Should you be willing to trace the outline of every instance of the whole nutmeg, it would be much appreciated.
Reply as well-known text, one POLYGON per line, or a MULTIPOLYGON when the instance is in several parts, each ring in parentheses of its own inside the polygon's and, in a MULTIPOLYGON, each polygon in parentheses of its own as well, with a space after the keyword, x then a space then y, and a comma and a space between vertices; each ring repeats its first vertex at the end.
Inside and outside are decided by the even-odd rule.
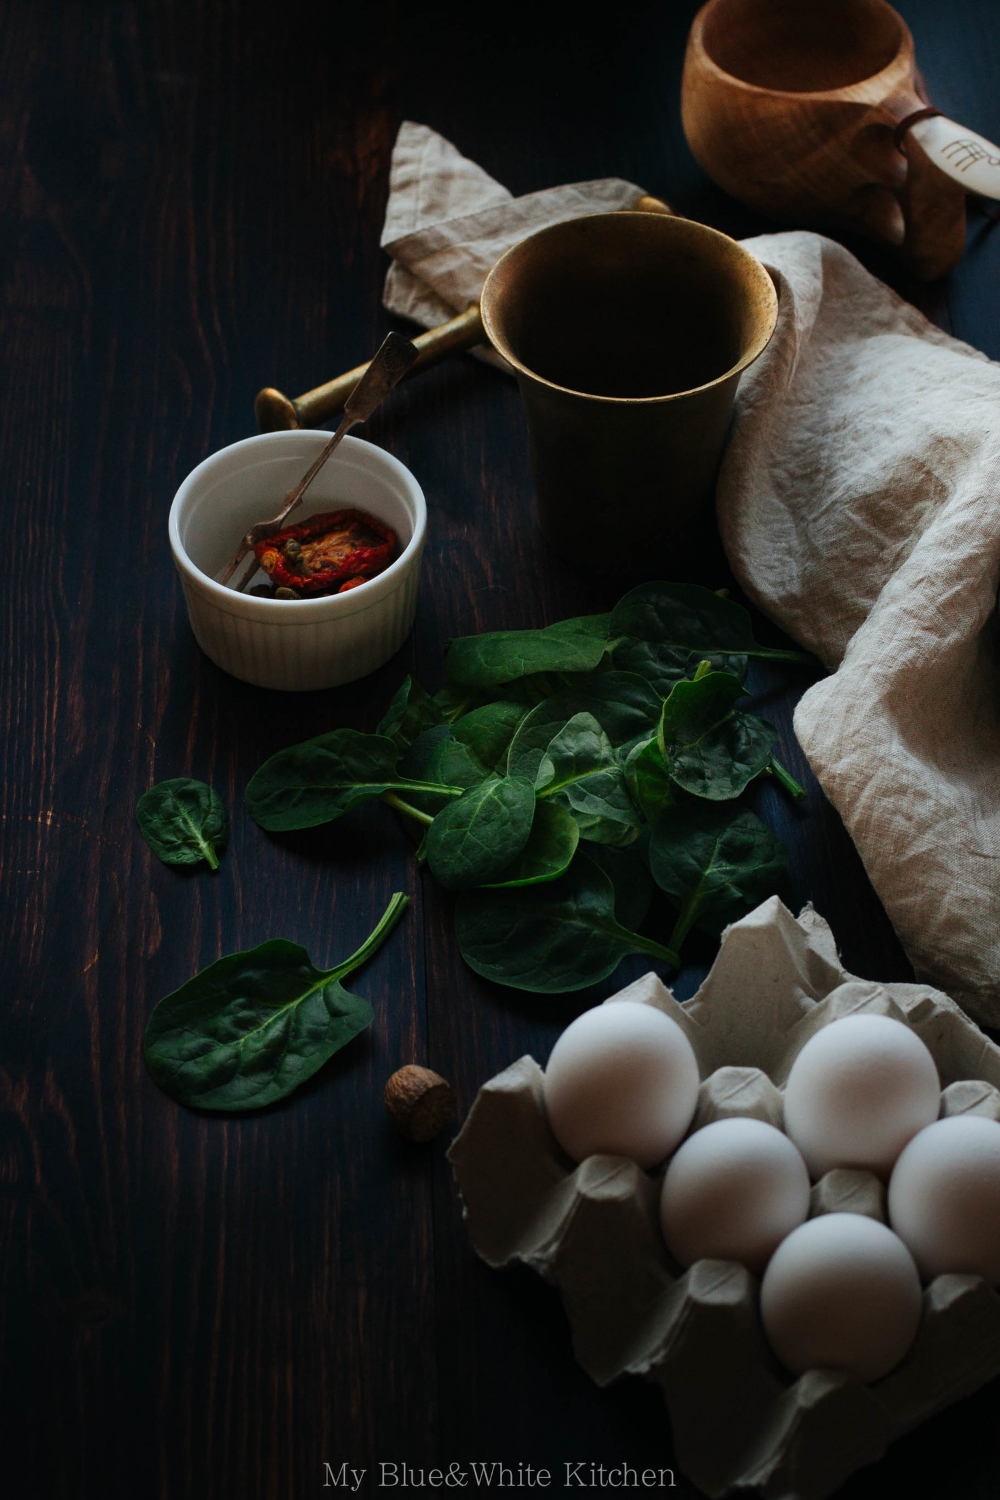
POLYGON ((384 1092, 384 1101, 387 1112, 399 1130, 411 1140, 422 1143, 430 1140, 442 1130, 453 1113, 454 1101, 453 1091, 447 1081, 435 1072, 415 1064, 409 1064, 396 1071, 387 1081, 384 1092))

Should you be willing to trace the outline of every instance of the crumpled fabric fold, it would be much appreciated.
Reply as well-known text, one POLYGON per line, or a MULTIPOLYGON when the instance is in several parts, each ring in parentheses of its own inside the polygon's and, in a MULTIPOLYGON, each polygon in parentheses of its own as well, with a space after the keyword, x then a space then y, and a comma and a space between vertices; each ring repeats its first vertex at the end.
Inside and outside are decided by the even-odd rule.
POLYGON ((779 320, 771 345, 741 380, 732 435, 720 473, 716 500, 721 534, 734 573, 752 601, 832 670, 804 694, 795 712, 794 728, 819 782, 846 825, 919 978, 943 989, 983 1024, 1000 1025, 1000 685, 997 668, 997 593, 1000 580, 1000 366, 935 326, 866 271, 848 251, 819 235, 792 231, 744 241, 770 269, 779 289, 779 320))

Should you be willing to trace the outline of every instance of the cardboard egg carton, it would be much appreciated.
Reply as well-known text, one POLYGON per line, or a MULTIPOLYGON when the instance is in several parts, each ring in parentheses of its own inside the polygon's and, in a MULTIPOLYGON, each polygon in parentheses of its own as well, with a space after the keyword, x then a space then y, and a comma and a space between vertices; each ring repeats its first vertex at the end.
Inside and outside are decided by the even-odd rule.
MULTIPOLYGON (((622 1157, 593 1156, 574 1167, 547 1128, 540 1069, 532 1057, 524 1057, 482 1087, 450 1154, 474 1248, 494 1268, 522 1262, 560 1288, 580 1364, 601 1387, 629 1373, 658 1383, 670 1410, 677 1463, 712 1500, 744 1487, 776 1500, 824 1500, 856 1469, 879 1458, 894 1439, 1000 1373, 1000 1296, 977 1276, 941 1275, 925 1290, 922 1325, 906 1359, 884 1378, 867 1385, 836 1371, 817 1369, 795 1379, 781 1368, 765 1343, 758 1312, 758 1281, 738 1263, 702 1260, 683 1273, 664 1248, 658 1214, 661 1174, 649 1174, 622 1157)), ((842 1016, 863 1012, 892 1016, 910 1025, 929 1047, 943 1081, 942 1115, 973 1111, 1000 1120, 1000 1051, 947 996, 925 985, 860 981, 842 969, 829 926, 809 907, 797 919, 773 897, 727 931, 712 970, 693 1000, 680 1004, 654 974, 648 974, 605 1003, 628 999, 654 1005, 680 1024, 692 1043, 703 1079, 693 1128, 730 1115, 749 1115, 782 1125, 782 1088, 797 1052, 819 1028, 842 1016)), ((885 1218, 885 1188, 871 1173, 837 1169, 813 1187, 811 1212, 852 1211, 885 1218)))

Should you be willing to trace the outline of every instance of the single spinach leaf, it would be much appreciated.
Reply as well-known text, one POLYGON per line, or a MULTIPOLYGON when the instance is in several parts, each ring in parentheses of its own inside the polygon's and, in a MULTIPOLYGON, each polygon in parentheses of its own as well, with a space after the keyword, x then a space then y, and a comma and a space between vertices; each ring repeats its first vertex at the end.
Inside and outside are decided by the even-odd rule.
POLYGON ((598 721, 590 713, 582 712, 574 715, 552 736, 539 763, 534 782, 535 788, 539 795, 552 795, 598 772, 617 767, 617 761, 611 744, 598 721))
POLYGON ((448 784, 429 787, 400 775, 396 769, 400 751, 390 738, 343 728, 290 747, 271 757, 251 778, 245 796, 246 808, 255 821, 268 831, 287 831, 312 827, 331 821, 358 805, 388 791, 435 793, 441 796, 460 796, 461 788, 448 784))
POLYGON ((165 998, 154 1008, 145 1035, 145 1060, 156 1083, 175 1100, 189 1107, 215 1111, 255 1110, 284 1097, 313 1075, 336 1051, 371 1023, 374 1014, 368 1002, 345 989, 341 982, 378 950, 409 902, 406 896, 397 892, 368 940, 349 959, 330 970, 317 969, 302 946, 282 939, 265 942, 250 950, 222 957, 165 998))
POLYGON ((529 710, 525 704, 502 699, 473 710, 456 721, 452 729, 454 738, 469 747, 482 764, 491 769, 499 769, 500 762, 505 760, 510 742, 519 724, 529 710))
POLYGON ((626 783, 634 801, 650 824, 655 825, 674 802, 675 796, 671 783, 669 771, 657 743, 658 739, 654 736, 635 745, 626 758, 624 768, 626 783))
POLYGON ((580 713, 573 716, 550 741, 540 762, 534 785, 540 798, 558 797, 576 816, 582 837, 602 843, 622 846, 637 837, 640 821, 639 816, 628 794, 623 775, 612 747, 600 724, 589 713, 580 713))
POLYGON ((415 680, 412 676, 408 675, 394 696, 385 715, 375 733, 392 739, 401 751, 407 748, 420 733, 429 728, 445 722, 445 717, 440 706, 415 680))
POLYGON ((135 814, 141 834, 155 855, 165 863, 172 865, 190 865, 205 860, 213 871, 218 869, 218 856, 228 840, 229 821, 226 809, 219 795, 205 783, 190 778, 173 778, 155 785, 139 798, 135 814))
POLYGON ((544 883, 559 878, 569 867, 579 844, 580 833, 577 821, 569 811, 555 802, 538 802, 535 808, 534 817, 528 842, 513 864, 503 871, 501 877, 482 884, 495 888, 517 887, 544 883))
POLYGON ((656 741, 671 779, 693 795, 711 800, 729 800, 739 795, 749 782, 770 766, 772 748, 778 737, 776 731, 764 721, 746 713, 735 711, 733 705, 745 693, 739 678, 730 673, 712 672, 676 684, 664 704, 656 741))
POLYGON ((476 972, 498 983, 535 992, 560 992, 579 989, 609 976, 628 953, 643 953, 671 965, 677 965, 674 952, 623 927, 615 916, 615 892, 611 880, 596 863, 579 852, 567 874, 542 887, 501 890, 479 890, 462 893, 456 904, 456 932, 462 957, 476 972))
POLYGON ((449 890, 462 890, 496 880, 524 848, 528 841, 535 812, 535 794, 531 783, 525 779, 491 776, 439 813, 428 830, 426 848, 427 862, 433 874, 449 890))
POLYGON ((448 674, 454 682, 475 688, 495 688, 532 674, 554 672, 592 672, 598 667, 608 650, 604 621, 610 617, 596 617, 599 623, 595 629, 594 617, 584 617, 586 624, 579 620, 568 620, 540 630, 489 633, 455 639, 448 644, 448 674))
POLYGON ((680 909, 670 945, 679 950, 686 933, 695 925, 714 936, 777 889, 784 874, 787 856, 784 846, 753 813, 703 801, 686 800, 668 811, 653 830, 649 846, 650 867, 655 881, 680 909))
POLYGON ((708 670, 702 666, 694 678, 678 683, 663 703, 658 729, 661 751, 665 752, 664 746, 675 742, 684 744, 695 741, 731 713, 736 702, 747 694, 740 679, 735 674, 708 670))

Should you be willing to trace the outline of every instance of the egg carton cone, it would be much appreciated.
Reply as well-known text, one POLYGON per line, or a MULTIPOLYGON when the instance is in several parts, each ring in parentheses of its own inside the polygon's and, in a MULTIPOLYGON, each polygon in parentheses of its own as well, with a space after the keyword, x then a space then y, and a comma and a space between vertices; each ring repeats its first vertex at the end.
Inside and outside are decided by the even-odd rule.
MULTIPOLYGON (((836 1371, 815 1369, 795 1379, 782 1369, 765 1342, 758 1311, 758 1281, 738 1263, 702 1259, 683 1273, 666 1251, 659 1225, 660 1174, 650 1174, 625 1158, 596 1154, 575 1166, 549 1131, 543 1104, 542 1069, 527 1055, 483 1086, 449 1152, 474 1250, 493 1268, 524 1263, 560 1289, 578 1361, 600 1387, 631 1373, 659 1384, 670 1412, 677 1465, 713 1500, 739 1489, 754 1489, 771 1500, 825 1500, 860 1466, 876 1461, 896 1438, 1000 1373, 1000 1296, 979 1276, 940 1275, 924 1290, 921 1329, 903 1363, 870 1385, 836 1371)), ((808 906, 797 919, 773 897, 726 931, 711 973, 692 1000, 680 1004, 652 972, 605 1002, 640 1001, 660 1009, 682 1027, 695 1050, 702 1080, 693 1128, 730 1115, 748 1115, 782 1125, 782 1087, 797 1053, 816 1031, 837 1018, 860 1013, 887 1015, 910 1025, 931 1051, 943 1083, 941 1114, 969 1112, 1000 1120, 1000 1051, 947 996, 925 985, 863 981, 843 970, 829 926, 808 906)), ((836 1169, 813 1187, 811 1213, 860 1212, 885 1221, 885 1188, 871 1173, 836 1169)))

